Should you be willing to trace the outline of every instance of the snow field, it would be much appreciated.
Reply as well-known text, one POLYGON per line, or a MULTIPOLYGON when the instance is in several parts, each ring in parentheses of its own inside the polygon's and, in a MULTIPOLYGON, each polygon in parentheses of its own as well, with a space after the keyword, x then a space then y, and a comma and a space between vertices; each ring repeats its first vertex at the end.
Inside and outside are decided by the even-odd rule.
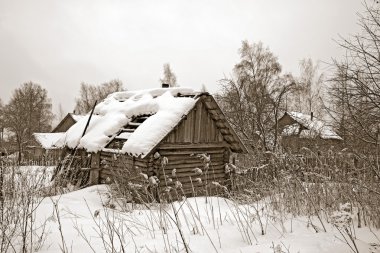
MULTIPOLYGON (((321 231, 317 233, 310 225, 308 217, 285 218, 282 223, 278 217, 271 217, 260 211, 261 218, 265 223, 265 235, 261 235, 261 229, 253 205, 241 205, 228 199, 217 197, 203 197, 189 198, 183 201, 171 204, 133 205, 126 211, 121 211, 116 203, 112 203, 111 194, 107 185, 96 185, 88 188, 49 198, 43 200, 37 211, 37 220, 42 224, 47 220, 48 233, 44 245, 38 252, 58 252, 63 245, 58 226, 58 218, 54 213, 53 202, 58 204, 64 242, 69 250, 73 252, 186 252, 185 243, 189 252, 335 252, 335 253, 351 251, 332 224, 327 224, 327 233, 321 231), (109 208, 104 206, 112 206, 117 208, 109 208), (182 232, 184 239, 180 239, 182 232)), ((360 252, 380 252, 369 244, 378 242, 374 234, 367 228, 356 228, 357 242, 360 252)), ((314 224, 318 224, 316 219, 312 218, 314 224)), ((375 231, 379 237, 379 231, 375 231)))
MULTIPOLYGON (((233 198, 211 197, 197 197, 184 199, 171 204, 145 203, 141 204, 121 203, 120 199, 113 197, 114 193, 108 185, 98 185, 50 197, 44 197, 38 191, 38 196, 28 198, 25 193, 32 194, 34 185, 23 192, 22 187, 26 188, 38 181, 40 189, 48 189, 50 185, 50 176, 54 167, 45 167, 31 166, 13 168, 20 184, 15 185, 18 191, 14 199, 20 199, 12 211, 22 213, 20 221, 14 219, 7 225, 11 228, 28 224, 26 228, 33 227, 32 233, 27 233, 27 247, 25 252, 43 252, 47 253, 60 252, 241 252, 245 253, 252 252, 352 252, 343 235, 347 238, 347 234, 341 234, 331 222, 335 219, 343 229, 350 214, 346 212, 348 205, 342 205, 340 212, 334 213, 334 218, 327 219, 323 216, 323 222, 327 232, 323 231, 320 221, 314 216, 294 216, 273 210, 273 201, 281 196, 267 197, 258 202, 252 201, 239 202, 233 198), (25 211, 23 202, 33 200, 34 205, 25 211), (25 175, 31 180, 28 184, 22 184, 25 175), (31 217, 27 224, 23 221, 25 217, 31 217), (45 180, 32 181, 41 178, 45 180)), ((350 226, 355 237, 355 242, 359 252, 380 252, 380 231, 369 227, 358 228, 356 219, 352 216, 355 226, 350 226)), ((3 252, 22 252, 22 234, 16 229, 17 233, 13 235, 13 246, 3 252)))

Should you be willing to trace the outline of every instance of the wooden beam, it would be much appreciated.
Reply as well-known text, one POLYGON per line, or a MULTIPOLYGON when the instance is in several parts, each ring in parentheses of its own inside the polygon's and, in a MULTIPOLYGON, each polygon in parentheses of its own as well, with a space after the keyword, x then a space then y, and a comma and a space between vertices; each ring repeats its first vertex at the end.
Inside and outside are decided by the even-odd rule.
POLYGON ((208 143, 190 144, 189 143, 177 144, 165 143, 161 144, 158 148, 161 149, 196 149, 213 148, 228 147, 229 145, 229 144, 225 142, 219 143, 221 142, 216 142, 214 143, 208 143))
POLYGON ((123 132, 127 132, 132 133, 136 130, 135 129, 123 128, 122 128, 121 131, 123 132))
POLYGON ((141 125, 143 123, 133 122, 129 122, 128 125, 133 126, 137 126, 137 127, 141 125))

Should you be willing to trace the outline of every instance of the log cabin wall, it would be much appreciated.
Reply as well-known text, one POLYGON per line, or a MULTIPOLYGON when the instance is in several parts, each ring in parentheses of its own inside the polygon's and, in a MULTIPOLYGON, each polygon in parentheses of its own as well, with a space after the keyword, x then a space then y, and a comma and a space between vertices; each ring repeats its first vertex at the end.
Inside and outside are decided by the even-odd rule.
POLYGON ((200 100, 193 109, 174 130, 172 133, 163 140, 163 143, 178 143, 187 144, 204 143, 211 144, 222 143, 224 139, 221 133, 218 129, 216 123, 212 118, 210 114, 201 100, 200 100))
POLYGON ((228 154, 225 147, 206 147, 202 148, 193 146, 181 147, 162 146, 158 151, 162 158, 165 157, 168 159, 168 164, 160 166, 159 171, 160 187, 171 186, 175 186, 175 181, 179 181, 182 185, 182 188, 186 195, 191 195, 193 191, 197 192, 204 190, 206 184, 209 184, 213 182, 217 182, 223 185, 226 183, 227 178, 225 172, 225 166, 226 154, 228 154), (199 155, 200 154, 206 154, 210 156, 210 160, 208 167, 199 155), (202 170, 202 174, 198 175, 194 170, 198 168, 202 170), (169 183, 168 178, 170 178, 174 182, 169 183))
MULTIPOLYGON (((159 175, 160 183, 161 187, 170 186, 174 185, 175 181, 181 182, 183 191, 187 195, 198 194, 203 194, 206 189, 206 183, 209 191, 213 191, 210 187, 213 186, 212 182, 217 182, 224 185, 228 179, 225 173, 225 165, 229 160, 229 144, 225 142, 223 136, 218 128, 216 123, 211 116, 201 99, 189 114, 182 121, 163 141, 156 150, 161 156, 161 160, 164 156, 168 159, 168 163, 164 166, 160 166, 159 175), (205 168, 206 163, 196 154, 206 154, 210 156, 209 169, 205 168), (197 167, 203 171, 202 175, 197 175, 194 171, 197 167), (169 185, 167 180, 169 176, 174 182, 169 185), (175 176, 171 175, 174 169, 176 170, 175 176)), ((214 193, 208 192, 209 195, 214 193)))
POLYGON ((222 185, 229 185, 229 175, 225 173, 225 165, 230 159, 231 149, 239 145, 226 125, 224 115, 219 114, 216 103, 206 96, 199 99, 194 107, 181 121, 156 147, 149 155, 144 158, 138 158, 127 155, 119 155, 108 152, 101 152, 99 158, 99 183, 111 183, 117 176, 120 180, 123 176, 126 180, 125 182, 144 183, 140 173, 144 173, 149 177, 154 176, 158 176, 161 193, 166 191, 168 185, 175 189, 175 181, 181 182, 182 187, 176 192, 183 193, 189 196, 206 194, 213 195, 218 192, 223 192, 220 186, 215 186, 214 181, 222 185), (210 162, 203 161, 199 154, 205 154, 210 157, 210 162), (198 168, 202 170, 202 175, 197 174, 194 170, 198 168), (164 165, 162 163, 164 157, 168 158, 168 163, 164 165))
POLYGON ((99 169, 100 167, 99 176, 99 183, 109 183, 113 181, 115 177, 121 178, 122 177, 131 182, 138 183, 142 183, 143 179, 139 173, 148 173, 148 162, 147 160, 126 155, 120 155, 108 152, 100 152, 100 162, 99 169))

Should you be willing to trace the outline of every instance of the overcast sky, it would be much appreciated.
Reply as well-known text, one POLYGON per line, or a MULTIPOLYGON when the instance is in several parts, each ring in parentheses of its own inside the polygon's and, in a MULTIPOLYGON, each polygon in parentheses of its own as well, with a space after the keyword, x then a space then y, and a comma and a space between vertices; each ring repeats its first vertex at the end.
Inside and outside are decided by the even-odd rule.
POLYGON ((310 56, 313 60, 327 61, 342 54, 334 41, 339 35, 346 36, 358 30, 356 13, 363 8, 360 0, 219 0, 212 1, 204 0, 63 0, 0 0, 0 96, 4 103, 8 101, 12 91, 26 81, 34 81, 46 88, 53 102, 55 113, 60 103, 66 112, 73 111, 75 97, 79 94, 79 86, 81 82, 96 84, 119 78, 127 89, 153 88, 158 87, 163 64, 168 62, 177 76, 178 85, 199 88, 204 83, 210 92, 218 90, 217 81, 230 73, 235 63, 239 60, 238 51, 242 40, 253 42, 262 41, 277 56, 285 72, 298 73, 299 60, 310 56))

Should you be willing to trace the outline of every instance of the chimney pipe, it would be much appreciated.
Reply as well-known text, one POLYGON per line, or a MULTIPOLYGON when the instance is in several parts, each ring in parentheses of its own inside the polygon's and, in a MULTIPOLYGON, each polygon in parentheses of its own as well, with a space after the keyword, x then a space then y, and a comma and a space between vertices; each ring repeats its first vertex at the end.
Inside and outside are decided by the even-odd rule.
POLYGON ((162 83, 162 88, 169 88, 170 86, 170 85, 166 83, 162 83))

